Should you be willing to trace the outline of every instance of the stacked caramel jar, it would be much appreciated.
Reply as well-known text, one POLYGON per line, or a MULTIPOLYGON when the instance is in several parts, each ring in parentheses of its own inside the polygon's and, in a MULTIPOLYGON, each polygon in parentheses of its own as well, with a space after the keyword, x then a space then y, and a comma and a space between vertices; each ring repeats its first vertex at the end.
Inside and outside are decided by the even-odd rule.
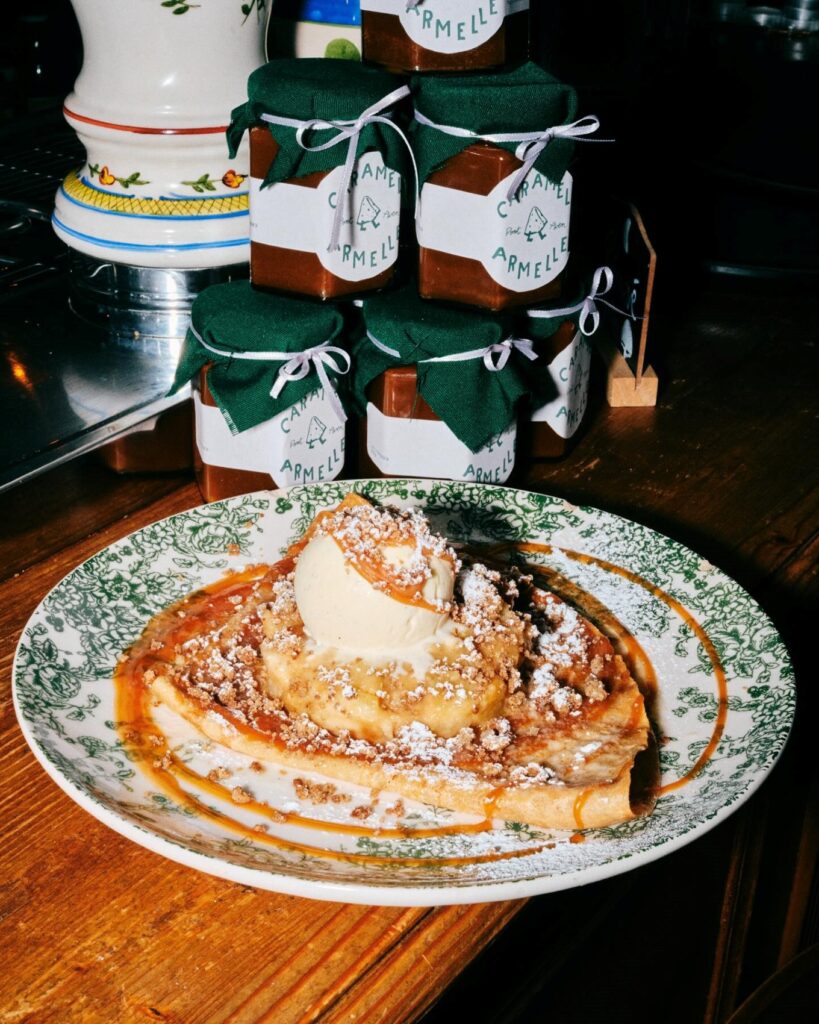
POLYGON ((397 296, 380 295, 363 303, 364 329, 354 348, 355 397, 359 411, 366 412, 361 467, 371 473, 442 476, 503 482, 511 475, 517 454, 548 458, 563 455, 580 425, 587 403, 593 300, 566 294, 573 182, 570 169, 576 142, 596 132, 596 118, 578 118, 576 92, 528 60, 530 0, 361 0, 364 59, 397 73, 411 74, 412 110, 409 132, 418 178, 415 277, 397 296))
POLYGON ((196 305, 176 385, 193 376, 197 403, 195 442, 200 484, 208 501, 257 486, 308 482, 340 475, 349 461, 349 420, 358 415, 359 473, 505 482, 520 450, 535 457, 562 455, 582 419, 589 380, 588 300, 567 294, 574 145, 597 130, 595 118, 578 118, 576 93, 527 59, 529 0, 361 0, 364 64, 324 59, 271 61, 250 76, 247 102, 233 112, 228 138, 233 152, 245 131, 250 133, 251 284, 222 286, 217 303, 204 292, 196 305), (332 437, 335 453, 329 461, 320 457, 332 437), (287 430, 287 444, 269 442, 287 430))

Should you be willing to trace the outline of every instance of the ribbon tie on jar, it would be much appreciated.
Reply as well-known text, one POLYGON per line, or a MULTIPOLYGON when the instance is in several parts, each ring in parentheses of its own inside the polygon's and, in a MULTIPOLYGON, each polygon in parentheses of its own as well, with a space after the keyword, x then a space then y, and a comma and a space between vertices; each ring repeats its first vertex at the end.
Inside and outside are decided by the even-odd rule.
POLYGON ((534 349, 532 340, 527 339, 509 338, 501 342, 482 348, 454 354, 420 360, 419 363, 448 363, 482 359, 486 369, 491 372, 499 372, 505 368, 513 352, 516 351, 530 361, 535 361, 538 357, 534 349))
POLYGON ((575 305, 558 309, 550 309, 546 310, 532 309, 527 310, 527 315, 533 318, 550 319, 579 313, 578 326, 584 336, 589 337, 597 331, 601 319, 598 304, 602 304, 632 319, 638 319, 624 312, 601 297, 610 291, 614 283, 613 271, 607 266, 601 266, 595 271, 590 292, 587 297, 575 305))
POLYGON ((292 355, 280 369, 270 393, 273 398, 278 398, 287 383, 303 379, 314 368, 327 397, 342 423, 347 419, 346 414, 328 375, 326 367, 341 375, 348 373, 351 367, 351 357, 340 347, 330 346, 328 341, 320 345, 292 355), (339 356, 344 364, 343 370, 336 360, 339 356))
POLYGON ((432 121, 416 109, 413 116, 418 123, 455 137, 466 138, 498 144, 507 143, 519 143, 514 155, 524 163, 515 176, 507 192, 507 200, 513 200, 538 159, 551 142, 555 139, 567 139, 577 142, 609 142, 614 140, 604 139, 591 139, 586 137, 599 129, 600 123, 596 116, 588 115, 569 124, 553 126, 544 131, 526 132, 511 132, 483 134, 455 126, 440 124, 432 121))
POLYGON ((575 141, 586 141, 601 142, 609 140, 584 138, 600 129, 600 123, 597 117, 589 115, 567 125, 554 126, 535 138, 522 139, 515 153, 516 157, 523 162, 507 193, 507 199, 511 201, 517 194, 522 184, 543 152, 554 139, 567 139, 575 141))
MULTIPOLYGON (((366 126, 377 123, 390 127, 400 136, 406 146, 415 172, 416 192, 416 210, 418 203, 418 175, 416 162, 407 136, 386 111, 396 103, 410 95, 409 86, 401 86, 364 110, 357 119, 331 121, 318 118, 301 120, 263 113, 261 119, 271 124, 294 128, 299 146, 307 152, 321 152, 347 141, 348 145, 339 192, 341 198, 348 195, 352 179, 360 134, 366 126), (335 129, 337 134, 324 143, 312 146, 304 140, 309 131, 335 129)), ((332 227, 328 252, 333 252, 340 248, 340 233, 347 201, 340 199, 336 206, 332 227)))
POLYGON ((329 340, 301 352, 239 352, 221 349, 208 343, 191 325, 190 329, 202 347, 214 354, 231 359, 265 362, 282 362, 270 393, 271 398, 277 399, 289 382, 304 379, 314 368, 327 399, 341 422, 346 422, 347 415, 327 372, 328 367, 340 376, 350 372, 351 362, 349 354, 340 347, 331 345, 329 340))

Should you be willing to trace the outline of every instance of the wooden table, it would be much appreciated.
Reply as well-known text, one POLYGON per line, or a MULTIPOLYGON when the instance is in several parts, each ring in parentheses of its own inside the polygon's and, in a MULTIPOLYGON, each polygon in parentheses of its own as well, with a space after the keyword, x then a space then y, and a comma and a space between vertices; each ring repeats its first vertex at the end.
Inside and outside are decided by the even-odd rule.
MULTIPOLYGON (((692 846, 616 880, 523 902, 427 909, 374 908, 316 902, 246 888, 180 867, 123 839, 84 813, 48 779, 24 743, 12 710, 8 681, 14 649, 25 620, 47 591, 78 563, 131 530, 200 502, 189 477, 116 477, 89 458, 55 470, 0 499, 0 649, 2 688, 0 819, 3 831, 0 895, 0 1021, 9 1024, 261 1022, 412 1021, 431 1009, 427 1020, 515 1021, 544 1016, 562 1022, 608 1020, 721 1021, 774 969, 818 938, 816 918, 808 914, 817 844, 817 787, 808 728, 817 701, 801 684, 800 727, 783 761, 748 807, 692 846)), ((526 482, 535 488, 618 512, 679 538, 739 580, 769 611, 790 645, 799 674, 814 662, 809 646, 816 629, 809 602, 816 597, 817 498, 816 369, 808 300, 749 291, 744 294, 704 290, 696 300, 660 302, 654 328, 662 395, 657 409, 592 409, 588 428, 570 458, 531 469, 526 482)))

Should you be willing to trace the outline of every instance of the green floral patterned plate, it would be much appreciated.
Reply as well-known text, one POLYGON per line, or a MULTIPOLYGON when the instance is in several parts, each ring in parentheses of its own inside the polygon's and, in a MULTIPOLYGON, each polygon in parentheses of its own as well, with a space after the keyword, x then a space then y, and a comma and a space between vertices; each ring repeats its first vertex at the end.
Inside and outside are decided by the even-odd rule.
POLYGON ((600 510, 572 506, 557 498, 480 484, 390 480, 323 484, 253 494, 197 508, 149 526, 108 547, 68 575, 37 608, 22 635, 14 668, 14 701, 24 734, 45 769, 78 804, 121 834, 180 863, 245 884, 308 897, 373 904, 426 905, 518 898, 596 881, 658 858, 705 833, 750 796, 773 766, 786 741, 794 713, 795 693, 787 652, 769 620, 739 586, 693 552, 647 528, 600 510), (598 598, 637 639, 660 680, 654 715, 660 741, 661 793, 654 814, 617 826, 574 834, 536 829, 511 821, 496 821, 492 830, 462 831, 472 819, 380 794, 366 822, 351 812, 371 801, 370 792, 342 786, 344 801, 317 805, 305 798, 305 784, 272 765, 260 774, 242 756, 215 746, 161 708, 160 723, 192 779, 220 769, 256 799, 246 806, 191 788, 191 799, 178 799, 156 785, 156 777, 117 733, 112 675, 118 657, 139 635, 152 615, 183 595, 249 563, 275 560, 320 509, 335 505, 352 486, 376 501, 424 507, 437 529, 458 542, 532 542, 549 547, 526 557, 558 571, 598 598), (278 823, 267 818, 264 833, 254 810, 261 803, 303 816, 278 823), (214 813, 198 813, 193 799, 214 813))

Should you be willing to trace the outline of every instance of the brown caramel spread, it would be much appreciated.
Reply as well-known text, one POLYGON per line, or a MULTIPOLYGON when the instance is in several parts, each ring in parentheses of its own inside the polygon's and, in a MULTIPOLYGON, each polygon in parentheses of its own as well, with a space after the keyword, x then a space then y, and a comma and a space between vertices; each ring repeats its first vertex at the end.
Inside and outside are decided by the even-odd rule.
MULTIPOLYGON (((383 287, 393 278, 395 265, 366 280, 350 281, 336 276, 324 267, 316 254, 265 244, 250 238, 250 277, 254 285, 322 299, 331 299, 345 295, 373 290, 383 287)), ((257 126, 250 130, 250 172, 252 177, 263 180, 276 157, 279 147, 267 128, 257 126)), ((320 171, 298 178, 288 179, 287 184, 315 189, 331 171, 320 171)))
MULTIPOLYGON (((559 296, 562 288, 563 272, 541 287, 523 292, 512 291, 497 283, 478 260, 426 248, 419 248, 419 293, 423 298, 453 301, 497 311, 514 306, 529 305, 559 296)), ((486 196, 499 184, 524 165, 515 155, 490 143, 480 142, 470 146, 450 159, 427 179, 430 184, 486 196)))
POLYGON ((471 71, 491 68, 524 61, 528 54, 528 10, 509 15, 496 33, 484 43, 472 49, 456 53, 446 53, 425 48, 411 39, 395 15, 362 10, 362 39, 364 60, 379 64, 390 70, 400 72, 450 71, 471 71))
MULTIPOLYGON (((205 501, 210 502, 262 489, 274 488, 278 485, 269 474, 209 465, 203 462, 197 444, 194 444, 194 467, 197 483, 205 501)), ((217 405, 208 386, 208 376, 209 366, 204 366, 192 383, 192 387, 199 392, 203 405, 213 408, 217 405)))

